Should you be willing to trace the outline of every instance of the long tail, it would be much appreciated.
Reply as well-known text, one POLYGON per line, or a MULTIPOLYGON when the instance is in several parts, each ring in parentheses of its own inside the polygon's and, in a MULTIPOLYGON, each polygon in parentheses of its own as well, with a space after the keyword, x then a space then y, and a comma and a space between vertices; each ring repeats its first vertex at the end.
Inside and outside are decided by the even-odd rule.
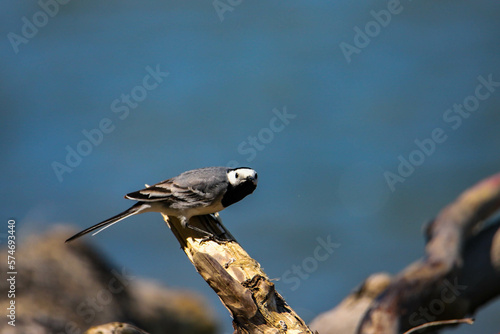
POLYGON ((123 212, 95 225, 84 230, 67 239, 65 242, 69 242, 98 229, 98 231, 92 234, 94 235, 109 227, 118 222, 130 216, 140 213, 145 210, 151 208, 151 205, 141 202, 134 205, 130 208, 123 212))

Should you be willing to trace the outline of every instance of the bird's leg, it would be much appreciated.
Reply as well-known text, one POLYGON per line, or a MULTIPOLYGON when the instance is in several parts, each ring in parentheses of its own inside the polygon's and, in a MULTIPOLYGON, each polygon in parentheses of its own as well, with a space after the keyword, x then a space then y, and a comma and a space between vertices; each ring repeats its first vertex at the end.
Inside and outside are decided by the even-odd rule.
POLYGON ((223 239, 208 231, 206 231, 195 226, 193 226, 188 223, 188 219, 185 217, 179 217, 181 222, 181 226, 184 228, 189 228, 200 233, 204 234, 206 236, 200 241, 203 242, 208 240, 212 240, 216 242, 219 242, 228 241, 223 239))
POLYGON ((216 211, 213 215, 214 217, 217 221, 222 228, 222 221, 219 213, 217 212, 216 211))
MULTIPOLYGON (((215 212, 217 213, 212 214, 213 217, 217 223, 218 226, 221 232, 221 235, 227 232, 225 228, 222 223, 222 220, 220 216, 219 212, 215 212)), ((224 239, 219 235, 217 236, 220 241, 228 241, 231 239, 224 239)))
POLYGON ((189 228, 193 230, 203 234, 211 238, 215 238, 216 236, 212 233, 208 231, 206 231, 195 226, 193 226, 188 223, 188 219, 185 217, 180 217, 181 224, 183 228, 189 228))

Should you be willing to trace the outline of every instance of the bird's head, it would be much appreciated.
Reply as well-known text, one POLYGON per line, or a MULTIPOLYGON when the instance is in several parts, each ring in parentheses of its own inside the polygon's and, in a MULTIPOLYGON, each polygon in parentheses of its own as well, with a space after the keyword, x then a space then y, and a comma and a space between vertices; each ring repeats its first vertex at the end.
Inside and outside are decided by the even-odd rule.
POLYGON ((223 207, 226 207, 239 201, 248 195, 250 195, 256 189, 257 185, 258 177, 256 171, 250 168, 246 167, 238 167, 240 168, 228 169, 227 172, 228 183, 228 188, 221 200, 223 207))
POLYGON ((256 171, 250 168, 246 167, 238 167, 240 168, 229 169, 227 173, 228 180, 232 187, 238 187, 244 184, 250 185, 248 184, 250 183, 256 187, 258 180, 258 176, 256 171))

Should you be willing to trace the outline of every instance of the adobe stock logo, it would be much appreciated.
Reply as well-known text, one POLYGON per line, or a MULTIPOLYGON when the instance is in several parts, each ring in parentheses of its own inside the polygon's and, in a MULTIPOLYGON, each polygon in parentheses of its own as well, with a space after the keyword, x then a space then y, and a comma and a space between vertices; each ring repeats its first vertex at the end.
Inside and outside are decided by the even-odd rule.
POLYGON ((406 155, 399 155, 397 158, 399 163, 395 173, 387 170, 383 174, 388 186, 393 193, 396 189, 396 184, 405 182, 415 171, 420 166, 432 155, 437 151, 439 145, 443 144, 449 137, 449 133, 458 130, 466 119, 479 109, 481 102, 490 98, 500 85, 500 82, 493 80, 493 74, 489 74, 486 78, 481 75, 477 77, 478 83, 474 89, 474 93, 465 97, 461 103, 456 103, 450 108, 443 112, 442 119, 448 128, 447 132, 444 127, 436 127, 423 139, 416 138, 414 141, 416 148, 406 155))
POLYGON ((39 30, 44 27, 49 23, 50 19, 55 17, 59 12, 60 6, 68 4, 70 0, 41 0, 37 2, 41 9, 32 15, 31 20, 24 16, 21 19, 22 23, 20 35, 13 32, 8 32, 7 37, 16 55, 19 51, 19 46, 22 44, 26 44, 38 34, 39 30))
POLYGON ((382 9, 378 11, 372 10, 371 9, 370 14, 373 20, 368 21, 364 26, 364 30, 355 25, 353 29, 355 33, 353 39, 353 45, 346 42, 341 42, 339 46, 348 64, 351 63, 353 54, 358 54, 371 43, 372 39, 376 38, 381 33, 382 28, 386 28, 391 23, 393 16, 400 14, 404 9, 399 0, 389 0, 387 3, 387 9, 382 9))
POLYGON ((467 288, 467 286, 458 284, 458 280, 455 276, 453 283, 448 280, 444 280, 442 289, 441 290, 440 297, 434 299, 430 301, 426 307, 420 306, 418 310, 412 313, 409 317, 409 322, 411 326, 415 327, 422 324, 434 321, 436 320, 438 316, 445 312, 447 305, 448 305, 456 301, 456 300, 467 288))
POLYGON ((233 12, 236 7, 240 5, 243 1, 244 0, 224 0, 226 1, 218 0, 213 0, 212 4, 218 16, 220 21, 223 22, 225 18, 224 17, 224 13, 229 12, 233 12))
MULTIPOLYGON (((84 138, 74 145, 65 145, 66 155, 63 162, 53 161, 51 166, 59 182, 63 182, 65 173, 72 173, 82 162, 84 157, 88 156, 93 152, 94 148, 102 144, 105 136, 113 132, 116 128, 117 122, 113 122, 111 118, 105 117, 100 120, 95 128, 88 130, 84 128, 81 132, 84 138)), ((111 103, 110 108, 112 112, 118 115, 119 120, 124 121, 129 115, 131 110, 136 108, 147 98, 148 94, 159 86, 169 74, 169 72, 162 72, 159 63, 155 68, 148 66, 144 67, 147 73, 143 78, 140 84, 136 85, 127 93, 122 93, 119 98, 114 99, 111 103)))
MULTIPOLYGON (((272 113, 275 115, 269 119, 268 127, 264 127, 259 130, 256 135, 250 135, 238 145, 237 150, 239 154, 246 156, 246 161, 249 162, 253 161, 257 156, 258 152, 263 151, 269 143, 270 144, 275 138, 275 134, 282 132, 297 115, 288 112, 286 106, 283 106, 282 110, 273 107, 272 113)), ((231 160, 226 165, 227 167, 234 168, 242 165, 237 160, 231 160)))
POLYGON ((336 249, 340 247, 340 243, 332 243, 330 234, 325 238, 319 237, 315 238, 318 244, 314 249, 313 256, 304 258, 299 265, 294 264, 289 270, 285 271, 281 277, 282 282, 286 284, 291 284, 290 289, 293 291, 297 290, 300 286, 302 281, 310 278, 310 275, 318 269, 320 261, 321 263, 329 259, 336 249))
MULTIPOLYGON (((75 312, 84 322, 85 324, 89 324, 93 322, 98 314, 106 308, 109 308, 115 297, 123 293, 126 293, 126 288, 135 280, 135 276, 129 275, 123 267, 120 272, 114 269, 111 270, 112 277, 111 277, 106 286, 98 290, 96 294, 89 296, 76 307, 75 312)), ((76 322, 69 320, 64 326, 63 331, 60 331, 56 334, 79 333, 85 332, 80 328, 76 322)))

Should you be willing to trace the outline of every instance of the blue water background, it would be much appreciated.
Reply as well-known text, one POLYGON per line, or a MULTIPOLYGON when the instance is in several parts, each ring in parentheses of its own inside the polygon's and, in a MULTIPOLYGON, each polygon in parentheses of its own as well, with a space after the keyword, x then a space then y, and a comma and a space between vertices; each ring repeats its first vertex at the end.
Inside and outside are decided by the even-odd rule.
MULTIPOLYGON (((249 254, 259 261, 270 278, 281 277, 295 266, 309 266, 310 274, 297 285, 283 280, 276 282, 278 290, 306 321, 334 306, 370 273, 382 271, 396 273, 423 254, 422 224, 478 180, 500 171, 500 86, 465 117, 446 119, 447 110, 474 95, 480 76, 500 82, 500 3, 492 1, 401 1, 395 13, 381 25, 373 15, 387 9, 393 1, 351 2, 290 1, 283 3, 264 1, 233 1, 230 9, 219 15, 212 2, 130 1, 69 1, 45 21, 37 1, 0 3, 0 72, 2 180, 0 208, 4 219, 16 218, 20 242, 29 234, 40 233, 61 222, 82 229, 115 214, 131 205, 122 195, 192 168, 235 163, 257 169, 261 183, 253 195, 221 213, 222 219, 249 254), (103 119, 109 119, 111 130, 72 168, 58 177, 53 162, 66 165, 67 146, 76 150, 86 131, 97 128, 103 119), (170 73, 135 106, 118 112, 111 105, 124 94, 140 93, 148 67, 170 73), (383 173, 398 173, 399 157, 407 159, 413 154, 419 165, 391 190, 383 173), (328 237, 339 246, 325 261, 311 261, 319 239, 328 237), (442 129, 442 139, 428 155, 418 155, 415 141, 430 138, 436 129, 442 129), (38 18, 38 32, 20 44, 12 43, 12 33, 22 37, 24 18, 31 22, 38 18), (368 41, 355 40, 355 28, 371 29, 368 41), (357 45, 359 50, 346 58, 340 45, 357 45), (285 111, 292 116, 284 122, 274 119, 285 111), (252 136, 258 139, 258 146, 252 146, 252 136)), ((136 275, 162 282, 171 287, 197 290, 207 298, 221 324, 221 332, 230 332, 230 318, 218 299, 193 269, 158 214, 147 214, 129 219, 90 239, 113 261, 136 275)), ((498 332, 500 303, 496 302, 479 313, 475 327, 462 327, 453 333, 498 332)))

